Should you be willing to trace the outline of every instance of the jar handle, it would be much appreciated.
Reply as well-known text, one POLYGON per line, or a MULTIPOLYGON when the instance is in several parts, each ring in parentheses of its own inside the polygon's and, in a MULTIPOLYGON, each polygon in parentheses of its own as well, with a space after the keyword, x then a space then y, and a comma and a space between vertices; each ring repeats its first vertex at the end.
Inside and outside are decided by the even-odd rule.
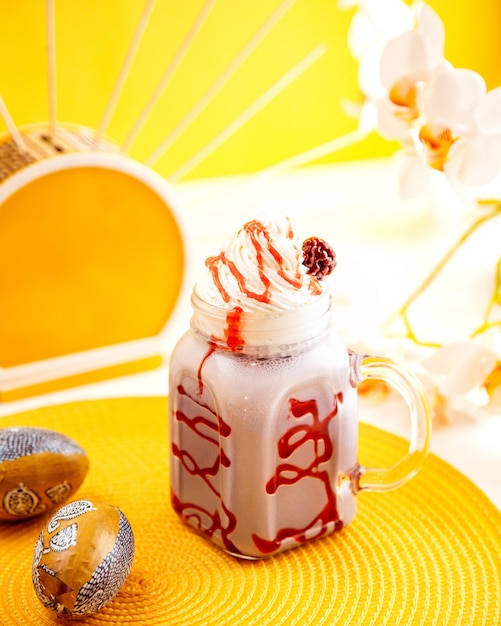
POLYGON ((431 434, 431 410, 423 386, 417 377, 402 366, 387 358, 363 356, 352 353, 352 372, 353 382, 357 384, 364 380, 376 379, 386 382, 401 394, 409 409, 411 421, 411 432, 408 451, 403 457, 392 466, 385 468, 367 468, 359 465, 350 477, 352 488, 355 492, 363 490, 380 492, 392 490, 402 485, 416 474, 424 463, 429 450, 431 434))

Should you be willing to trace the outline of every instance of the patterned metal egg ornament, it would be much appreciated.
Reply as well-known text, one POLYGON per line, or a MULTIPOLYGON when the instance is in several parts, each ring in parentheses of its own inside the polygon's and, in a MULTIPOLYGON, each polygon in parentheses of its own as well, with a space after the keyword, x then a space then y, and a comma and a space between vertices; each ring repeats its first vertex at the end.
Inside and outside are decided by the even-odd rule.
POLYGON ((61 505, 76 491, 83 481, 89 468, 89 458, 80 445, 65 435, 48 429, 32 427, 8 427, 0 429, 0 521, 14 521, 33 517, 61 505))
POLYGON ((37 596, 45 606, 59 614, 81 616, 92 614, 104 607, 119 591, 130 571, 134 555, 134 538, 131 526, 123 513, 114 505, 82 499, 68 503, 58 510, 43 528, 36 543, 32 567, 32 578, 37 596))

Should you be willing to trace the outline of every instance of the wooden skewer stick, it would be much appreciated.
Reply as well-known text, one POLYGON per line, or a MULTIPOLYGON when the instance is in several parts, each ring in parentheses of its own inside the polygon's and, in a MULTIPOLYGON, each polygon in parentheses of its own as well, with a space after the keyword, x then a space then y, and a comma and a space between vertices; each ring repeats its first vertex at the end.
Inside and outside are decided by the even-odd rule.
POLYGON ((101 139, 105 132, 109 124, 116 107, 137 52, 152 13, 155 2, 155 0, 146 0, 143 11, 132 40, 129 46, 126 57, 124 61, 103 116, 95 136, 97 140, 101 139))
POLYGON ((255 173, 250 176, 243 184, 247 184, 251 182, 260 182, 271 177, 283 174, 289 171, 311 162, 355 144, 367 137, 369 130, 362 128, 358 128, 350 132, 330 140, 320 145, 303 152, 255 173))
POLYGON ((54 137, 56 133, 57 107, 56 63, 55 27, 55 13, 54 0, 46 0, 46 19, 47 41, 48 84, 49 114, 49 131, 54 137))
POLYGON ((300 76, 316 61, 326 52, 327 47, 324 43, 315 48, 261 96, 249 107, 210 142, 172 175, 168 180, 177 181, 183 177, 193 169, 201 162, 211 154, 230 137, 287 87, 300 76))
MULTIPOLYGON (((244 190, 246 194, 249 189, 258 185, 274 177, 277 177, 325 156, 327 156, 361 141, 369 135, 371 129, 362 125, 352 131, 321 144, 256 172, 250 174, 241 180, 236 180, 230 188, 226 189, 221 193, 216 192, 210 195, 209 201, 221 203, 222 197, 226 201, 234 194, 242 195, 244 190)), ((196 199, 194 203, 195 205, 200 202, 207 203, 208 199, 206 193, 196 199)))
POLYGON ((194 40, 207 18, 214 5, 216 0, 207 0, 198 15, 187 35, 175 55, 145 107, 121 147, 121 151, 127 151, 140 132, 149 116, 168 85, 172 79, 194 40))
POLYGON ((223 88, 237 70, 264 39, 267 35, 289 9, 296 0, 285 0, 269 18, 241 51, 231 62, 212 86, 178 125, 163 141, 151 155, 147 158, 146 163, 150 165, 156 163, 204 110, 208 105, 223 88))
POLYGON ((13 140, 17 146, 22 152, 26 151, 26 147, 24 142, 16 126, 13 121, 1 95, 0 98, 0 114, 13 140))

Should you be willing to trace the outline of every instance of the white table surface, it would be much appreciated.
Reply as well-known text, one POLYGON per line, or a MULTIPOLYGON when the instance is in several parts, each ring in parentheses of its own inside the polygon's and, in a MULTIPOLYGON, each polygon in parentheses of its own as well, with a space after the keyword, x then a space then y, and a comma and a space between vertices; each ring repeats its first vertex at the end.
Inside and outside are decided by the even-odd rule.
MULTIPOLYGON (((349 341, 358 329, 369 325, 373 327, 398 307, 443 253, 447 241, 452 242, 464 226, 453 214, 455 206, 449 206, 446 197, 438 213, 429 214, 429 204, 421 202, 402 204, 396 194, 396 169, 390 161, 378 160, 332 166, 311 167, 270 179, 253 177, 247 183, 237 179, 218 179, 180 184, 175 187, 186 228, 190 233, 191 271, 188 280, 190 285, 206 256, 217 252, 220 244, 247 220, 268 209, 285 212, 291 217, 305 236, 317 235, 331 242, 337 252, 338 263, 336 281, 332 283, 339 306, 338 331, 349 341), (343 311, 343 301, 348 304, 349 315, 343 311)), ((447 425, 434 425, 431 450, 470 478, 501 510, 501 413, 481 422, 465 418, 447 425)), ((21 400, 0 404, 0 417, 40 407, 75 401, 125 396, 150 396, 167 395, 168 368, 166 364, 159 369, 21 400)), ((391 399, 382 404, 361 402, 360 419, 403 436, 407 434, 407 415, 398 401, 391 399)), ((167 353, 176 339, 188 325, 190 312, 187 290, 180 305, 180 314, 166 338, 165 348, 167 353)), ((445 303, 438 303, 439 311, 444 312, 445 303)), ((464 317, 476 312, 463 310, 464 317)), ((454 283, 450 290, 454 298, 454 283)))

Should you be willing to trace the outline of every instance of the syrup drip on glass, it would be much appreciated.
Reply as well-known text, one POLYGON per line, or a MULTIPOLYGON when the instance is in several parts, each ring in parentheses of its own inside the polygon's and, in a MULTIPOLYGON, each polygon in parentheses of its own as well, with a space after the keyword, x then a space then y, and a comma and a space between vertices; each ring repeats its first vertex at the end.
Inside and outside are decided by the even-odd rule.
POLYGON ((210 537, 217 531, 226 549, 236 553, 239 551, 227 537, 235 530, 237 521, 236 516, 225 506, 219 488, 218 476, 221 469, 230 467, 231 462, 220 445, 220 438, 230 437, 231 429, 218 414, 213 411, 209 406, 200 402, 188 394, 181 384, 177 390, 180 396, 186 397, 190 402, 186 402, 186 408, 193 405, 193 413, 189 415, 182 411, 176 411, 175 419, 183 424, 199 437, 210 444, 214 445, 216 453, 210 463, 202 467, 197 462, 194 456, 174 443, 172 445, 172 453, 182 464, 186 472, 192 476, 200 478, 206 486, 217 498, 226 517, 226 524, 222 520, 218 510, 210 511, 199 505, 187 502, 181 502, 174 493, 171 493, 172 504, 177 513, 194 525, 202 532, 210 537), (212 417, 203 417, 204 413, 212 417))
POLYGON ((312 537, 307 534, 317 527, 319 537, 326 532, 328 523, 334 523, 335 531, 342 527, 342 522, 339 517, 336 504, 336 497, 332 487, 329 473, 325 470, 321 470, 320 466, 333 458, 334 446, 329 431, 329 424, 338 414, 338 403, 342 403, 343 397, 340 393, 334 396, 333 409, 325 418, 320 418, 317 404, 315 400, 301 401, 294 399, 289 399, 290 411, 290 417, 301 418, 307 415, 312 415, 312 423, 295 425, 288 430, 280 439, 278 443, 278 452, 281 459, 288 459, 297 449, 312 441, 314 445, 314 457, 309 466, 304 468, 288 463, 282 463, 277 466, 275 474, 266 485, 266 492, 271 495, 275 494, 279 488, 298 484, 302 479, 311 478, 321 481, 325 490, 326 498, 325 506, 318 512, 309 524, 302 528, 283 528, 278 531, 274 539, 267 540, 254 534, 252 538, 257 548, 264 554, 272 553, 278 550, 284 540, 292 537, 301 544, 312 537))

